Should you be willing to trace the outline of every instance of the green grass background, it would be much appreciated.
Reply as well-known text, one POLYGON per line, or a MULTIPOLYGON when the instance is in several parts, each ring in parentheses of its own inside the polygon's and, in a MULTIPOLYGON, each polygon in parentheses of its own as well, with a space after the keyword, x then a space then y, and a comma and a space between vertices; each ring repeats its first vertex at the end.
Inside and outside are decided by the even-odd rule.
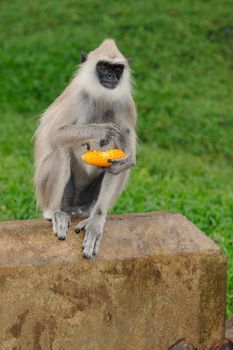
POLYGON ((106 37, 114 37, 122 52, 134 59, 133 70, 135 82, 135 98, 138 110, 138 131, 139 139, 137 163, 127 188, 114 207, 113 212, 117 213, 162 210, 182 213, 218 243, 228 258, 227 316, 233 315, 233 192, 232 187, 233 171, 232 162, 233 158, 232 73, 233 26, 232 19, 233 8, 231 0, 197 0, 192 2, 185 0, 154 0, 115 2, 107 1, 47 0, 17 0, 13 1, 1 0, 0 5, 0 168, 0 220, 35 218, 41 214, 36 209, 33 191, 33 143, 31 139, 37 124, 37 116, 58 96, 65 87, 79 62, 80 50, 92 50, 106 37))

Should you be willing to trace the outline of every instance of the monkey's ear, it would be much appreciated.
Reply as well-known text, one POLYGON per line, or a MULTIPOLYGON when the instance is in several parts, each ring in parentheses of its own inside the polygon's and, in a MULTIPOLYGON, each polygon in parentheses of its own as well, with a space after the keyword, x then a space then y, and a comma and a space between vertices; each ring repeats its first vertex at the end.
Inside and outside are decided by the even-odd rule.
POLYGON ((128 57, 130 58, 127 58, 127 61, 130 66, 133 62, 133 61, 132 57, 128 57))
POLYGON ((87 60, 88 54, 87 53, 82 51, 80 55, 80 59, 81 63, 85 62, 87 60))

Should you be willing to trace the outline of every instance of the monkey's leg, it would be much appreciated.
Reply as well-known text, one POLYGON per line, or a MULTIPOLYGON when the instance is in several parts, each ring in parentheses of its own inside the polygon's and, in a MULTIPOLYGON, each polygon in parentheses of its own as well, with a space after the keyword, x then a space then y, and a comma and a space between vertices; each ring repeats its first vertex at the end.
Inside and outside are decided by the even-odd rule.
POLYGON ((99 195, 88 219, 82 221, 78 224, 76 228, 76 232, 79 233, 81 229, 85 229, 85 236, 83 244, 83 256, 89 259, 93 255, 97 255, 103 230, 106 219, 107 213, 118 197, 122 191, 126 184, 129 174, 129 170, 128 170, 117 175, 113 175, 109 173, 105 173, 103 178, 99 195))
POLYGON ((74 182, 70 181, 68 185, 65 190, 64 197, 68 199, 68 207, 62 206, 65 211, 71 215, 71 217, 89 217, 98 197, 102 182, 102 181, 105 174, 102 170, 102 172, 94 177, 89 178, 88 182, 83 186, 76 184, 76 187, 74 182), (71 198, 70 205, 69 204, 69 198, 71 198))
POLYGON ((52 219, 53 229, 54 234, 58 237, 58 239, 64 240, 66 236, 70 223, 70 219, 68 214, 61 210, 61 205, 62 199, 66 185, 70 177, 70 158, 68 153, 57 150, 49 157, 48 157, 40 168, 40 175, 37 179, 36 184, 36 188, 38 203, 42 209, 44 218, 48 219, 52 219))
POLYGON ((97 254, 103 230, 108 210, 110 209, 122 191, 127 181, 130 172, 129 168, 136 164, 136 136, 135 131, 131 128, 126 128, 123 132, 121 139, 121 146, 125 149, 127 156, 122 161, 118 161, 109 168, 106 168, 99 195, 96 203, 92 210, 89 218, 79 223, 76 229, 76 233, 83 229, 85 230, 85 238, 83 244, 84 251, 83 252, 84 257, 89 258, 93 255, 97 254))

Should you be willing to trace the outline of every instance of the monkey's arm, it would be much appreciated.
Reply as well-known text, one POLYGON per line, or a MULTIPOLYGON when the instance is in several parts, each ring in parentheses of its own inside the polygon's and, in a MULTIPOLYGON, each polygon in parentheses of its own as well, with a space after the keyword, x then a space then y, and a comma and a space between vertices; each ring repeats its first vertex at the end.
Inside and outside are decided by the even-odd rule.
POLYGON ((52 132, 51 139, 52 144, 56 146, 62 146, 71 145, 75 143, 83 144, 83 143, 87 142, 91 139, 104 139, 117 138, 120 134, 120 130, 115 124, 111 123, 106 123, 104 124, 98 124, 78 125, 66 126, 62 127, 57 130, 52 132))
POLYGON ((111 167, 107 168, 106 167, 106 171, 112 174, 116 175, 123 171, 124 171, 136 165, 136 134, 134 130, 134 129, 127 128, 123 130, 123 131, 120 138, 120 142, 119 147, 124 150, 127 155, 123 158, 117 160, 109 161, 112 163, 111 167))

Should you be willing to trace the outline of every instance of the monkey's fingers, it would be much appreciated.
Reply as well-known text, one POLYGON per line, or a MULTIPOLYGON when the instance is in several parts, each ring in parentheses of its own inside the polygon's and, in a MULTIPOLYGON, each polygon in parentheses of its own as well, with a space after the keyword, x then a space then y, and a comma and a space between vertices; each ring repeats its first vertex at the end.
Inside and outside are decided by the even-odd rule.
POLYGON ((125 157, 120 159, 112 160, 108 160, 111 164, 111 166, 107 168, 105 168, 105 172, 106 171, 112 174, 116 175, 123 171, 124 171, 134 166, 136 164, 132 161, 132 157, 131 156, 127 156, 125 157))
POLYGON ((78 235, 79 234, 81 230, 85 230, 85 228, 89 221, 88 218, 84 220, 83 220, 76 226, 75 231, 78 235))
POLYGON ((108 144, 109 144, 109 140, 105 139, 101 139, 100 143, 100 147, 102 147, 108 144))
POLYGON ((106 139, 111 138, 116 138, 116 139, 120 136, 121 132, 119 128, 119 127, 112 123, 108 123, 107 125, 106 123, 106 139))
POLYGON ((82 146, 86 146, 88 151, 91 149, 89 148, 91 148, 89 143, 88 142, 83 144, 82 145, 82 146))
POLYGON ((100 238, 96 240, 95 245, 93 251, 93 256, 96 256, 98 253, 101 239, 100 238))
POLYGON ((109 130, 113 130, 120 135, 121 132, 120 129, 117 124, 116 124, 109 122, 108 124, 107 122, 107 127, 111 129, 109 130))
POLYGON ((84 246, 83 255, 85 258, 90 259, 94 253, 94 249, 96 245, 98 240, 100 240, 100 235, 98 231, 87 231, 85 235, 85 238, 83 246, 84 246))
MULTIPOLYGON (((115 160, 109 159, 107 159, 107 162, 111 164, 114 164, 115 160)), ((104 166, 106 167, 102 167, 102 169, 105 169, 109 167, 104 166)))

